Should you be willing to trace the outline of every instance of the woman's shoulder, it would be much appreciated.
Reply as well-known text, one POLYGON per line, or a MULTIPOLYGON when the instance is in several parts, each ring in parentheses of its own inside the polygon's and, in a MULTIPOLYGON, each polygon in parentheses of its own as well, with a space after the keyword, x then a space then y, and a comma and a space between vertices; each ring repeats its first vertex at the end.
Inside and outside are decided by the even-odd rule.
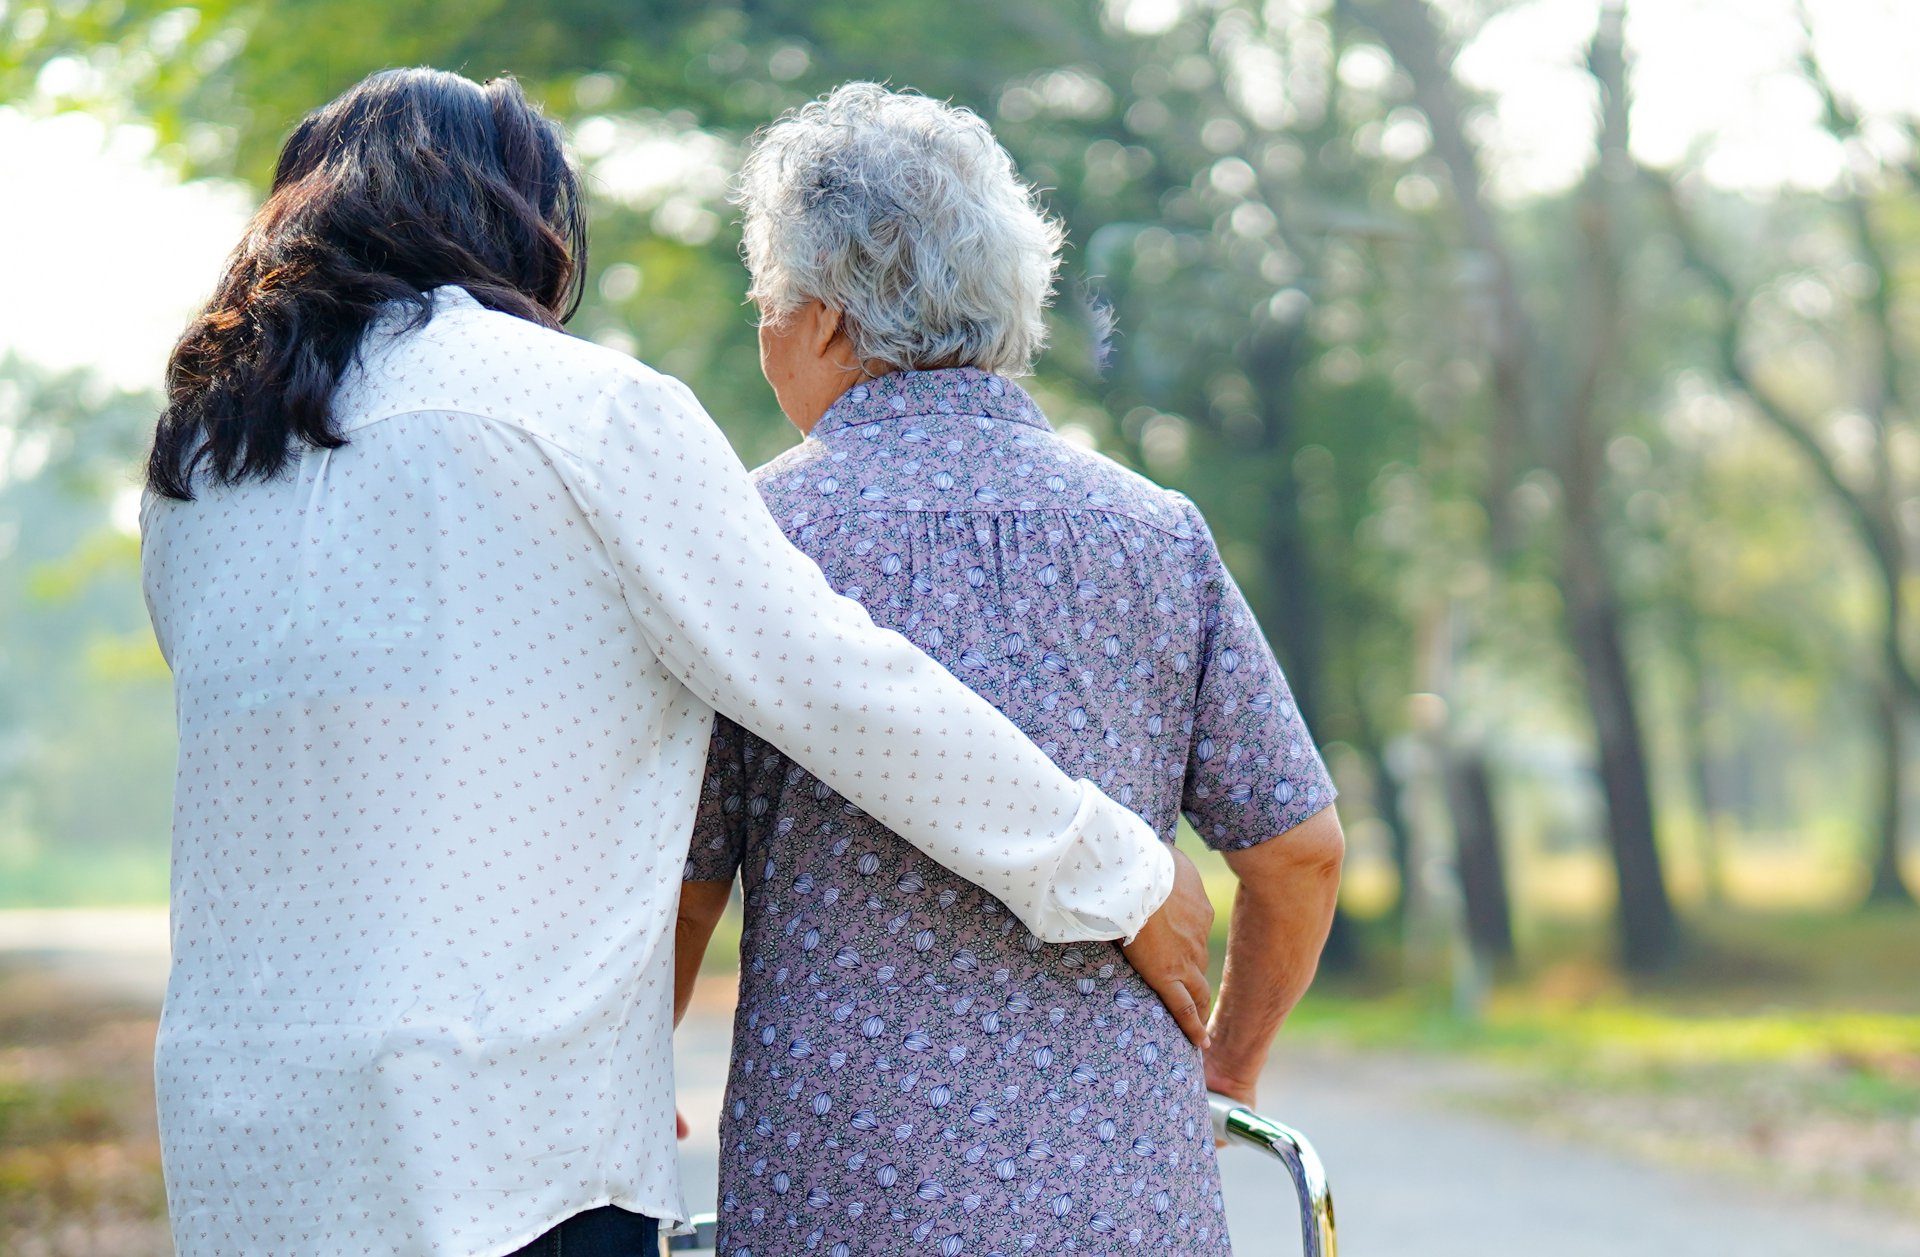
POLYGON ((501 422, 563 449, 576 445, 581 423, 609 396, 636 389, 649 393, 672 391, 677 382, 629 355, 521 317, 483 307, 459 289, 436 289, 431 317, 426 323, 394 322, 374 326, 363 346, 358 369, 344 382, 337 402, 344 428, 351 429, 393 415, 416 411, 446 411, 501 422))
POLYGON ((788 529, 796 512, 808 518, 832 512, 836 506, 834 491, 839 488, 835 474, 835 456, 827 445, 819 440, 803 440, 754 469, 750 477, 782 529, 788 529), (821 492, 823 479, 831 485, 827 492, 821 492))
POLYGON ((1146 475, 1101 452, 1080 446, 1056 434, 1051 434, 1050 448, 1055 460, 1052 474, 1065 481, 1065 493, 1076 498, 1078 505, 1089 510, 1126 519, 1185 541, 1206 537, 1206 525, 1194 503, 1182 492, 1162 485, 1146 475))

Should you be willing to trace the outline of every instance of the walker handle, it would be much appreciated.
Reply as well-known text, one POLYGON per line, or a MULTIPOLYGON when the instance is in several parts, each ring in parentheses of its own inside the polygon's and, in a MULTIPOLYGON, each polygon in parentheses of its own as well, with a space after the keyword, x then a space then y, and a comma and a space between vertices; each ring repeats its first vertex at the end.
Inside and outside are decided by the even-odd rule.
POLYGON ((1227 1143, 1252 1147, 1280 1160, 1287 1167, 1299 1200, 1303 1257, 1338 1257, 1333 1202, 1323 1164, 1304 1134, 1259 1114, 1239 1102, 1215 1093, 1209 1093, 1209 1104, 1215 1137, 1227 1143))

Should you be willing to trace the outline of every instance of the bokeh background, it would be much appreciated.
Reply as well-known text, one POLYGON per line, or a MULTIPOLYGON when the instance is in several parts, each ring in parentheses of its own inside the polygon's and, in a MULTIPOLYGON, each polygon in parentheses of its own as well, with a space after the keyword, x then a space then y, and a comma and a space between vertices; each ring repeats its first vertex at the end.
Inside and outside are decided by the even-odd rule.
POLYGON ((0 911, 0 1252, 152 1251, 159 1202, 144 1076, 152 992, 49 957, 148 929, 165 897, 172 738, 169 684, 146 627, 137 582, 136 479, 169 341, 210 288, 293 120, 374 68, 417 63, 520 78, 569 128, 595 198, 588 297, 572 329, 685 378, 752 464, 794 441, 758 374, 726 186, 748 135, 778 112, 849 78, 872 78, 968 104, 987 118, 1068 229, 1071 249, 1034 391, 1059 428, 1195 498, 1262 618, 1339 781, 1352 857, 1323 979, 1285 1033, 1300 1044, 1391 1059, 1402 1076, 1472 1062, 1477 1109, 1650 1160, 1840 1202, 1866 1217, 1920 1216, 1920 852, 1909 841, 1920 747, 1920 11, 1907 0, 407 0, 169 4, 135 0, 0 0, 0 911))

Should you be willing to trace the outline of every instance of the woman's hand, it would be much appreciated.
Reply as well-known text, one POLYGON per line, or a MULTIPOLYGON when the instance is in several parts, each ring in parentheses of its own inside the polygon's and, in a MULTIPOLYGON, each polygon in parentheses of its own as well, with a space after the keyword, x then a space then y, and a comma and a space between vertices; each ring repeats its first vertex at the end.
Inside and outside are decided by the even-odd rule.
POLYGON ((1207 976, 1209 937, 1215 913, 1199 873, 1191 860, 1176 848, 1171 848, 1175 869, 1174 887, 1168 898, 1141 929, 1132 942, 1122 945, 1123 955, 1156 993, 1189 1039, 1204 1050, 1209 1044, 1207 1018, 1211 1003, 1211 991, 1207 976))
MULTIPOLYGON (((1206 1060, 1204 1074, 1206 1086, 1208 1091, 1239 1103, 1251 1110, 1257 1110, 1257 1088, 1254 1082, 1231 1075, 1217 1068, 1209 1053, 1206 1060)), ((1216 1137, 1215 1143, 1216 1149, 1227 1147, 1226 1140, 1216 1137)))

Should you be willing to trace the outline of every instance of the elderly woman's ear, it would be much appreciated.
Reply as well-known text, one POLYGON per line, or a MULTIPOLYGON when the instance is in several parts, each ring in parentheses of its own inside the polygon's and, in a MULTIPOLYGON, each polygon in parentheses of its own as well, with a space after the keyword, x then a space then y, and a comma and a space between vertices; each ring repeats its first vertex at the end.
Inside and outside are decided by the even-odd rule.
POLYGON ((759 335, 761 366, 784 414, 804 434, 808 433, 839 396, 862 379, 887 372, 888 367, 859 363, 841 312, 816 299, 806 299, 780 318, 762 318, 759 335))
POLYGON ((803 338, 805 349, 810 355, 821 359, 838 360, 838 365, 848 366, 852 351, 844 332, 844 316, 841 311, 829 307, 818 299, 809 299, 787 317, 798 322, 797 333, 803 338))

